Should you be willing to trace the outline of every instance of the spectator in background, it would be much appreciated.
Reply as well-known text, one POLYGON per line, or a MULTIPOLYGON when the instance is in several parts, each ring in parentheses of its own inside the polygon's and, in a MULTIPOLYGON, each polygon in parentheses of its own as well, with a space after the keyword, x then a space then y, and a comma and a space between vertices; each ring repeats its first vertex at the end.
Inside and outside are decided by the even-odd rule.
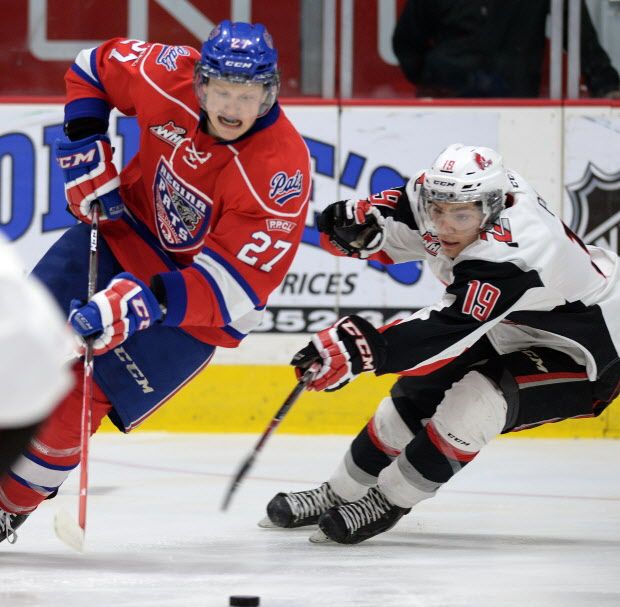
MULTIPOLYGON (((408 0, 396 26, 393 36, 393 47, 403 73, 417 88, 419 96, 442 97, 538 97, 540 93, 541 73, 544 61, 546 17, 550 9, 550 0, 426 0, 408 0)), ((620 80, 605 51, 600 45, 587 8, 582 0, 581 41, 581 65, 582 77, 592 97, 620 97, 620 80)))

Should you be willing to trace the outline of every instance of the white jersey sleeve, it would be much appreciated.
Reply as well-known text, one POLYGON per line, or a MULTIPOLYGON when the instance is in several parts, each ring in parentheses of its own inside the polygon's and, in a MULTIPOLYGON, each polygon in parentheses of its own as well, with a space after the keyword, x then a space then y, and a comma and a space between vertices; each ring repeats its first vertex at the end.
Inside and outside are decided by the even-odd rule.
POLYGON ((6 241, 0 237, 0 382, 3 394, 0 404, 0 427, 4 429, 29 425, 43 419, 68 391, 72 384, 72 376, 68 362, 73 348, 72 337, 60 310, 42 285, 36 279, 26 276, 17 258, 6 241))

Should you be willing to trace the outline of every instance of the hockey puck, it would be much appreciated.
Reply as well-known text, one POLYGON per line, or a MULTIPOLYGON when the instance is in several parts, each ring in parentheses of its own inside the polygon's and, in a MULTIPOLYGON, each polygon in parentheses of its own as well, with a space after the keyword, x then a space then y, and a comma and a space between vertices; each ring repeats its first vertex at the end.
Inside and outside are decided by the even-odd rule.
POLYGON ((258 607, 260 604, 260 598, 257 596, 230 596, 229 601, 229 605, 232 607, 258 607))

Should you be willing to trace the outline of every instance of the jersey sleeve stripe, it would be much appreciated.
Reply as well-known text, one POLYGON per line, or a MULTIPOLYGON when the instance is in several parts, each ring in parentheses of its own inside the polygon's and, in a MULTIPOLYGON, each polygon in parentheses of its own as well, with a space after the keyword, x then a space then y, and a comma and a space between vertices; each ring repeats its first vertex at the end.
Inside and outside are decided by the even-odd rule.
POLYGON ((417 365, 410 369, 398 372, 399 375, 408 376, 418 376, 430 374, 446 365, 456 359, 458 357, 454 356, 443 359, 434 361, 433 363, 417 365))
POLYGON ((234 338, 238 340, 240 340, 244 339, 247 335, 247 334, 237 331, 233 326, 229 325, 226 326, 222 328, 228 334, 234 338))
POLYGON ((230 323, 228 327, 233 331, 237 334, 229 333, 238 339, 241 339, 259 326, 263 318, 265 306, 260 306, 250 311, 240 318, 230 323))
POLYGON ((99 118, 107 122, 110 114, 110 106, 105 100, 94 97, 76 99, 66 104, 65 109, 65 122, 82 117, 90 117, 99 118))
POLYGON ((240 273, 225 258, 209 248, 204 248, 197 257, 206 256, 212 259, 217 264, 223 268, 236 282, 243 290, 254 306, 260 306, 262 303, 260 299, 250 285, 240 273))
POLYGON ((200 260, 197 259, 195 263, 193 263, 191 267, 195 268, 205 279, 211 288, 217 300, 221 315, 226 326, 231 322, 231 317, 223 294, 218 284, 207 268, 203 267, 200 260))
POLYGON ((203 251, 195 257, 193 265, 199 269, 203 276, 207 277, 215 283, 221 296, 221 306, 226 309, 228 316, 226 325, 232 320, 241 318, 258 304, 253 292, 249 293, 245 289, 250 287, 239 282, 245 280, 220 256, 216 254, 213 256, 209 255, 212 251, 203 248, 203 251))
POLYGON ((96 48, 92 48, 81 50, 71 68, 78 76, 93 86, 104 92, 106 92, 99 78, 96 65, 96 48))

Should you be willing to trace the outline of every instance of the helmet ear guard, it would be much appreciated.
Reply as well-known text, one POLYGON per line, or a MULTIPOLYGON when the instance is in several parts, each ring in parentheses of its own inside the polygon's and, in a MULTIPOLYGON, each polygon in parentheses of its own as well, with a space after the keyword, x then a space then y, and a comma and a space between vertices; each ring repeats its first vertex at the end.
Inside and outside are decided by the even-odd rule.
POLYGON ((280 80, 277 64, 278 53, 274 47, 272 38, 264 25, 224 20, 214 28, 202 46, 200 60, 196 62, 194 77, 194 86, 200 104, 204 109, 206 102, 206 93, 203 86, 212 78, 239 84, 260 84, 264 86, 265 95, 259 109, 259 116, 266 114, 275 103, 279 92, 280 80))
POLYGON ((428 213, 428 205, 432 202, 460 204, 475 202, 479 203, 482 211, 481 230, 491 227, 505 206, 506 194, 510 189, 510 184, 503 165, 503 160, 500 154, 490 148, 466 146, 459 144, 452 144, 442 151, 425 173, 418 200, 418 207, 424 229, 430 232, 435 232, 428 213))

